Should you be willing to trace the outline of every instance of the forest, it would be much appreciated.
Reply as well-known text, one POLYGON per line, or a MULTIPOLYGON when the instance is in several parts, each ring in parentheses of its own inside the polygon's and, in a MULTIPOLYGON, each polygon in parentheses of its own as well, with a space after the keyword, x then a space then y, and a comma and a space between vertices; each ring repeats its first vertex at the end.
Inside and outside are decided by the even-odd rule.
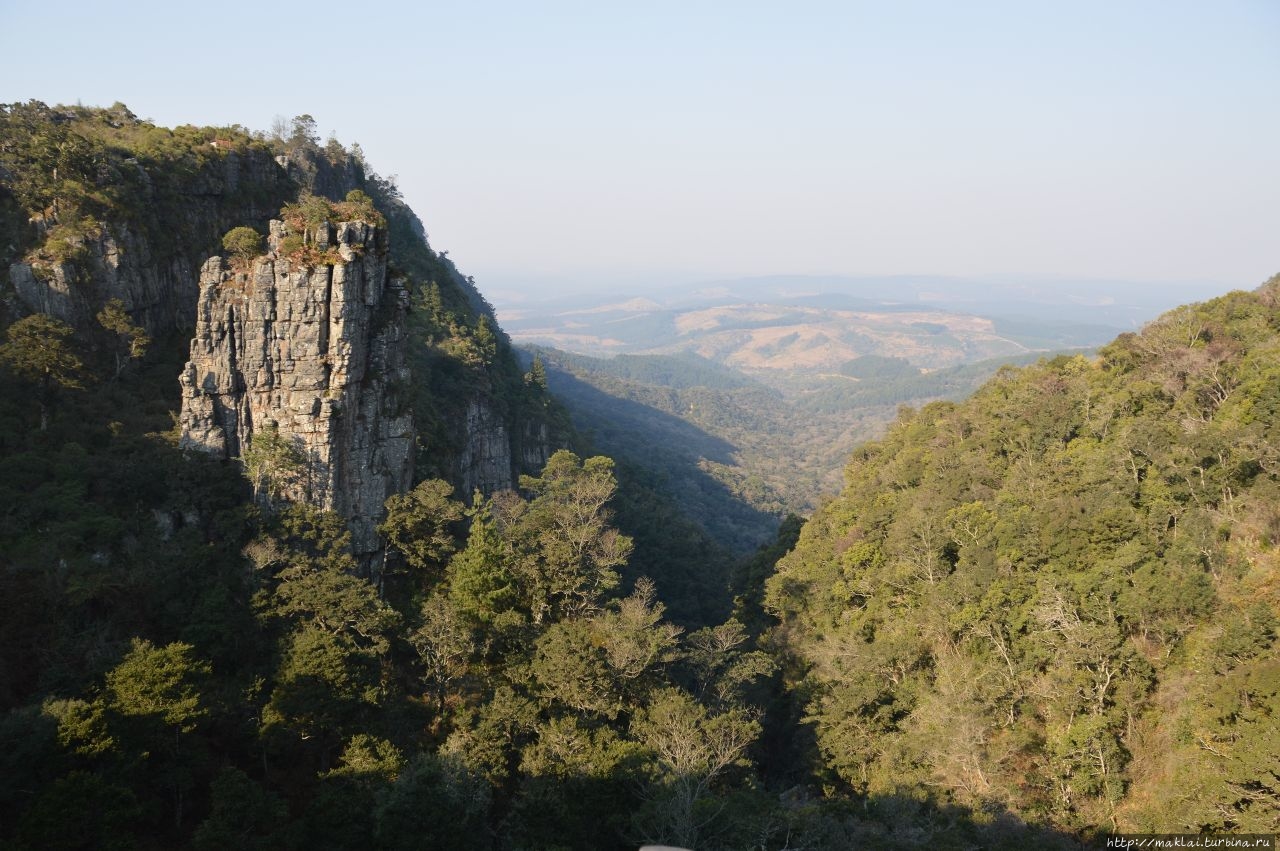
MULTIPOLYGON (((1275 652, 1280 604, 1280 281, 1174 311, 1097 351, 1003 368, 967 399, 901 408, 885 436, 853 450, 840 493, 743 553, 712 536, 714 518, 687 516, 663 471, 597 453, 601 440, 577 433, 540 358, 522 364, 474 285, 428 244, 420 222, 354 146, 320 142, 306 116, 266 134, 238 128, 157 128, 127 112, 26 103, 0 108, 0 264, 22 264, 78 289, 89 321, 66 323, 4 291, 0 316, 0 849, 318 848, 626 849, 652 841, 699 849, 1086 848, 1110 831, 1280 831, 1280 667, 1275 652), (418 445, 414 487, 386 500, 384 565, 376 583, 356 561, 342 517, 255 490, 252 453, 230 462, 180 450, 178 380, 191 336, 181 328, 156 335, 121 303, 96 303, 94 246, 126 229, 147 234, 158 265, 262 249, 236 227, 262 233, 271 217, 340 214, 385 221, 394 265, 410 286, 406 341, 418 445), (473 396, 489 399, 516 435, 525 421, 545 425, 551 451, 504 490, 463 494, 457 480, 458 424, 473 396), (229 153, 296 165, 208 200, 229 153)), ((770 392, 685 362, 621 362, 615 380, 647 383, 662 369, 715 383, 721 394, 770 392)), ((718 397, 705 391, 707 417, 725 416, 718 397)))
POLYGON ((901 405, 964 398, 1005 365, 1034 363, 1040 354, 986 360, 924 372, 903 358, 865 355, 848 362, 835 374, 811 371, 759 371, 752 375, 687 351, 672 355, 621 355, 599 358, 538 346, 522 346, 519 352, 531 361, 536 358, 553 394, 564 405, 572 423, 592 447, 622 463, 636 459, 661 479, 671 499, 716 542, 741 556, 772 540, 780 520, 790 513, 807 514, 840 489, 842 469, 855 446, 880 436, 901 405))
POLYGON ((769 638, 795 692, 801 693, 824 768, 856 796, 913 790, 977 808, 994 801, 1025 817, 1077 831, 1110 824, 1137 831, 1275 831, 1280 807, 1275 724, 1280 688, 1274 652, 1280 496, 1277 492, 1277 278, 1260 289, 1174 310, 1136 334, 1123 335, 1092 358, 1061 357, 1020 370, 1005 369, 967 401, 902 411, 886 439, 858 449, 848 467, 846 491, 807 522, 796 546, 765 581, 764 609, 777 619, 769 638))

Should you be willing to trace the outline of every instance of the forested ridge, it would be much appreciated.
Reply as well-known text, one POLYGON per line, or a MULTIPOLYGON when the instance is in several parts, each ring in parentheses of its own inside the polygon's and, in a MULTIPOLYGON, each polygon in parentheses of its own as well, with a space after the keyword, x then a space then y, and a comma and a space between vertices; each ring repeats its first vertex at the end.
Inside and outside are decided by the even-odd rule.
MULTIPOLYGON (((1280 282, 1175 311, 1098 353, 1003 370, 970 400, 903 411, 885 438, 854 453, 845 490, 805 523, 789 517, 775 541, 738 564, 671 503, 661 473, 594 454, 547 391, 545 364, 519 366, 483 300, 446 258, 433 252, 397 191, 336 140, 322 146, 304 116, 268 136, 236 128, 156 128, 127 112, 24 104, 0 112, 0 262, 20 261, 87 291, 94 246, 124 220, 164 256, 236 251, 235 226, 259 230, 270 215, 330 215, 343 203, 389 225, 394 263, 411 290, 407 337, 420 442, 415 487, 386 501, 386 569, 377 585, 360 575, 342 518, 307 506, 257 498, 240 465, 180 451, 174 421, 186 334, 153 335, 122 304, 102 303, 78 326, 26 308, 6 289, 0 312, 0 849, 317 848, 621 849, 658 841, 700 849, 1074 847, 1108 829, 1276 831, 1280 800, 1280 671, 1275 656, 1280 484, 1280 282), (500 411, 537 411, 562 448, 504 492, 459 494, 448 461, 465 392, 486 394, 500 411), (227 145, 241 157, 285 156, 319 193, 362 180, 361 195, 326 200, 277 175, 266 192, 245 186, 183 221, 183 199, 226 165, 227 145)), ((680 361, 623 363, 630 379, 680 361)))
MULTIPOLYGON (((28 103, 0 110, 0 179, 4 258, 31 270, 32 283, 69 294, 64 320, 36 309, 9 288, 0 306, 0 597, 5 601, 0 626, 0 843, 11 848, 244 847, 624 847, 647 837, 707 834, 721 782, 739 775, 758 724, 740 692, 769 669, 729 614, 727 557, 670 507, 637 469, 619 495, 612 461, 561 452, 514 494, 459 494, 451 483, 468 398, 480 397, 510 425, 542 421, 553 444, 567 439, 563 416, 536 371, 522 372, 485 302, 444 256, 434 253, 393 184, 368 171, 357 147, 320 143, 306 115, 265 135, 240 128, 157 128, 118 105, 107 110, 28 103), (361 577, 339 517, 255 496, 240 466, 177 450, 177 380, 190 336, 181 327, 154 335, 172 316, 145 317, 99 291, 122 246, 146 245, 153 268, 197 268, 211 252, 251 258, 270 217, 310 219, 358 216, 390 229, 392 268, 410 287, 407 354, 416 381, 408 395, 419 431, 418 487, 388 501, 386 572, 377 588, 361 577), (270 193, 251 183, 232 190, 226 176, 246 162, 270 177, 270 193), (662 581, 677 627, 643 573, 662 581)), ((244 463, 289 461, 265 440, 244 463)), ((300 262, 328 263, 323 251, 281 243, 300 262)))
POLYGON ((967 401, 904 411, 886 438, 856 451, 842 495, 813 516, 766 584, 765 608, 780 620, 770 639, 816 740, 819 769, 849 795, 923 795, 976 808, 998 805, 1026 819, 1078 831, 1115 827, 1133 831, 1275 831, 1280 824, 1280 666, 1275 655, 1280 497, 1280 278, 1251 293, 1240 292, 1168 313, 1139 333, 1123 335, 1093 358, 1063 357, 1020 370, 1005 370, 967 401))

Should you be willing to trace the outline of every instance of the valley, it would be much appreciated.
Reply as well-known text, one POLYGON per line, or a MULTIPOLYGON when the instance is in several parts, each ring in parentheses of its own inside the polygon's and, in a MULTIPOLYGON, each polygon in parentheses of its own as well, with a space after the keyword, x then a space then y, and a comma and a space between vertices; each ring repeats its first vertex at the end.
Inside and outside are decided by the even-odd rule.
POLYGON ((661 842, 701 851, 1100 847, 1116 832, 1276 833, 1280 819, 1280 278, 1179 306, 1182 287, 941 278, 752 278, 648 292, 491 305, 474 280, 428 242, 423 222, 355 144, 322 143, 309 114, 262 132, 235 125, 161 127, 124 107, 49 106, 33 100, 0 106, 0 665, 0 848, 36 849, 619 849, 661 842))
MULTIPOLYGON (((786 513, 809 514, 843 485, 842 470, 856 445, 879 436, 902 405, 919 406, 937 399, 962 399, 1003 366, 1026 364, 1060 351, 1084 351, 1115 336, 1115 327, 1056 318, 1062 305, 1032 301, 1026 292, 1014 291, 1003 315, 981 316, 915 302, 915 296, 947 299, 942 293, 903 287, 911 301, 854 296, 842 291, 795 293, 821 284, 884 294, 898 283, 764 279, 710 286, 703 290, 606 302, 565 299, 539 307, 498 307, 498 314, 527 361, 535 357, 545 366, 550 389, 565 403, 575 425, 599 451, 617 458, 633 459, 660 473, 673 500, 720 543, 741 554, 767 543, 786 513)), ((1142 300, 1140 291, 1119 312, 1136 315, 1142 300)), ((935 291, 949 282, 933 281, 935 291)))

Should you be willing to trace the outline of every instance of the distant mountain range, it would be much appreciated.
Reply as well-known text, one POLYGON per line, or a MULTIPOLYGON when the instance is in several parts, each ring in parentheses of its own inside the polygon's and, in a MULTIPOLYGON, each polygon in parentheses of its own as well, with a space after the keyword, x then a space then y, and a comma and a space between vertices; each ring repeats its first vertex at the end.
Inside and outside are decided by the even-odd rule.
POLYGON ((1217 294, 1223 287, 1207 283, 1148 285, 1133 282, 991 281, 919 276, 874 278, 777 276, 709 282, 695 287, 656 291, 642 297, 630 294, 566 297, 539 303, 498 303, 500 319, 515 341, 594 355, 692 353, 749 372, 834 372, 867 355, 904 359, 924 371, 987 359, 1098 345, 1114 337, 1117 331, 1132 330, 1174 304, 1217 294))

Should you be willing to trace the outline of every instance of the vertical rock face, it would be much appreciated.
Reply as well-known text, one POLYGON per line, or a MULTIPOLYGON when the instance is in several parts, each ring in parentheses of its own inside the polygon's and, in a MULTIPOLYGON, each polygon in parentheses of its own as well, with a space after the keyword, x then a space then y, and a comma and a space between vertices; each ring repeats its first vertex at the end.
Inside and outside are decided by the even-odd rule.
POLYGON ((513 430, 491 400, 484 396, 476 396, 468 401, 462 432, 463 440, 458 465, 461 493, 468 498, 476 491, 486 495, 514 488, 521 473, 535 474, 543 468, 550 456, 551 439, 546 421, 517 421, 513 430))
POLYGON ((182 256, 173 256, 161 261, 154 257, 148 239, 122 224, 118 224, 86 242, 88 281, 83 280, 85 270, 66 262, 41 266, 26 263, 13 263, 9 269, 10 283, 20 302, 29 310, 46 313, 70 324, 82 326, 90 324, 101 303, 113 298, 120 299, 133 319, 155 334, 190 325, 196 277, 193 264, 182 256))
MULTIPOLYGON (((144 326, 153 336, 192 327, 200 262, 224 232, 238 224, 264 221, 291 192, 288 176, 264 150, 245 154, 223 153, 183 180, 177 191, 182 203, 171 198, 169 203, 181 211, 176 220, 167 222, 166 245, 155 245, 156 233, 128 224, 123 217, 111 220, 83 241, 84 257, 78 264, 14 262, 8 267, 8 280, 18 301, 26 311, 46 313, 77 327, 95 326, 94 316, 106 301, 119 298, 132 320, 144 326)), ((42 234, 58 224, 56 217, 41 215, 32 219, 33 226, 42 234)), ((151 175, 134 162, 140 183, 151 188, 151 175)))
POLYGON ((313 258, 325 259, 310 266, 280 254, 283 225, 272 222, 269 254, 253 262, 251 270, 230 270, 220 256, 203 264, 191 357, 182 376, 182 445, 230 458, 241 457, 255 435, 272 427, 303 459, 302 469, 288 482, 283 497, 337 512, 349 521, 354 552, 368 562, 378 548, 377 527, 386 497, 411 487, 414 433, 406 395, 409 375, 403 359, 407 294, 401 282, 388 279, 386 231, 369 223, 357 221, 332 225, 325 223, 305 235, 313 258))
POLYGON ((513 488, 513 467, 510 435, 502 417, 485 398, 477 398, 469 401, 466 414, 464 431, 465 440, 459 460, 463 494, 468 496, 477 490, 485 494, 513 488))

